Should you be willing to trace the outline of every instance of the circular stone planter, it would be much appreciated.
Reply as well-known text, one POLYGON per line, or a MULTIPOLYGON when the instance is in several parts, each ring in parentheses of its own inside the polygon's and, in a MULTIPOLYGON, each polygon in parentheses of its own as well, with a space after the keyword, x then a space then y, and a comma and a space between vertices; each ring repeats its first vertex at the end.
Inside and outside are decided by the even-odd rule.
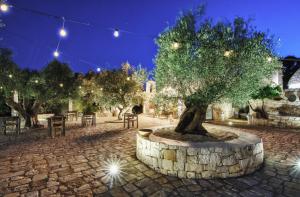
POLYGON ((218 178, 235 177, 251 173, 260 167, 263 162, 264 155, 263 150, 263 144, 261 139, 254 135, 241 131, 242 129, 233 128, 225 126, 220 126, 209 124, 205 124, 206 129, 212 128, 230 132, 237 134, 238 138, 229 141, 207 142, 197 142, 179 141, 160 137, 154 134, 158 131, 174 129, 173 126, 149 128, 153 131, 149 136, 143 136, 137 133, 137 141, 136 154, 138 159, 149 166, 151 168, 163 174, 175 176, 182 178, 205 178, 203 179, 218 178))

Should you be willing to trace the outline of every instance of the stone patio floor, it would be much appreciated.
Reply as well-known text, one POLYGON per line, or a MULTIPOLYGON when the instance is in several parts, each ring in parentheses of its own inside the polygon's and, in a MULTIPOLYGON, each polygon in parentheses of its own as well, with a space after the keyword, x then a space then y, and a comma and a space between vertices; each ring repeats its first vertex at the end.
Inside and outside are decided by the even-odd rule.
MULTIPOLYGON (((265 153, 265 162, 263 167, 253 174, 237 178, 224 179, 202 180, 181 179, 174 177, 162 175, 152 170, 135 158, 135 129, 123 129, 123 123, 107 123, 112 118, 102 118, 96 128, 80 128, 76 125, 69 125, 66 137, 60 137, 53 139, 46 137, 46 130, 28 131, 17 138, 0 136, 0 196, 118 196, 122 197, 131 196, 237 196, 300 196, 300 170, 298 175, 294 173, 292 164, 300 157, 300 133, 293 130, 257 127, 245 128, 250 132, 263 138, 265 153), (105 172, 105 161, 112 156, 117 156, 125 164, 122 178, 111 187, 105 172)), ((140 120, 140 128, 145 127, 169 124, 169 120, 163 120, 142 116, 140 120)))

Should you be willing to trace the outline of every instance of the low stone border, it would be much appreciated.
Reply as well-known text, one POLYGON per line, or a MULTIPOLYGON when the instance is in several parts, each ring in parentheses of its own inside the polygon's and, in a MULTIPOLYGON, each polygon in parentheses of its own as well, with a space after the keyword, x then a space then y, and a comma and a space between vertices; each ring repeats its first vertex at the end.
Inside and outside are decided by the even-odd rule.
POLYGON ((156 131, 174 129, 173 126, 149 128, 154 132, 148 137, 144 137, 137 133, 137 141, 136 154, 138 159, 146 164, 151 168, 163 174, 175 176, 182 178, 203 178, 207 179, 212 178, 218 178, 235 177, 251 173, 260 167, 263 162, 263 157, 264 157, 262 140, 255 135, 240 131, 240 129, 217 125, 206 124, 205 127, 215 128, 236 133, 239 137, 236 139, 224 142, 183 142, 175 140, 163 138, 155 135, 156 131))

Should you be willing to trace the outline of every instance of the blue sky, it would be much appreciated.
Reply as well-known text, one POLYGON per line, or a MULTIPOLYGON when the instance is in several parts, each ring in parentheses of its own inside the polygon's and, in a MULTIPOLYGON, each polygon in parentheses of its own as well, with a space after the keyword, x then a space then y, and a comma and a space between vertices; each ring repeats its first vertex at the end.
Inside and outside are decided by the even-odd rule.
MULTIPOLYGON (((276 50, 280 56, 292 55, 300 56, 300 24, 300 17, 298 13, 300 9, 300 2, 296 0, 209 0, 205 1, 195 0, 73 0, 8 0, 17 7, 28 8, 91 23, 91 27, 67 22, 65 25, 69 34, 67 38, 62 40, 60 47, 61 55, 59 59, 70 64, 75 72, 86 72, 90 70, 94 70, 98 67, 107 68, 117 68, 123 62, 128 61, 134 65, 141 64, 150 70, 154 68, 153 59, 157 50, 153 39, 169 24, 173 25, 180 12, 197 6, 202 2, 207 4, 206 16, 218 20, 231 20, 236 16, 254 19, 253 23, 259 30, 268 31, 280 39, 280 43, 276 50), (121 32, 121 36, 116 40, 112 35, 112 31, 107 28, 119 28, 133 33, 121 32)), ((9 13, 3 14, 0 17, 7 26, 0 30, 0 47, 7 47, 13 49, 15 61, 22 67, 28 67, 34 69, 40 69, 53 59, 52 54, 56 47, 59 39, 58 31, 63 21, 48 17, 42 16, 20 10, 16 8, 12 8, 9 13)))

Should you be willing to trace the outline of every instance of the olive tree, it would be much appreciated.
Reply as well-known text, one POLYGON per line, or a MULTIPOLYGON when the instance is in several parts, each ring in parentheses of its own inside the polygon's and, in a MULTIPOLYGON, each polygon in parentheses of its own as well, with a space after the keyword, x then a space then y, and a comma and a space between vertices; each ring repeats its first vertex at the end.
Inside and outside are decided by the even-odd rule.
POLYGON ((19 68, 14 62, 12 58, 12 53, 10 50, 1 48, 0 51, 0 90, 5 99, 7 105, 18 112, 25 120, 25 127, 38 126, 37 115, 42 105, 46 104, 54 106, 60 106, 67 102, 68 98, 73 96, 75 94, 76 86, 76 82, 72 71, 68 65, 55 60, 49 63, 43 70, 39 71, 19 68), (15 102, 13 98, 14 92, 18 92, 19 102, 15 102))
POLYGON ((219 22, 215 23, 210 19, 203 19, 203 8, 185 13, 177 20, 175 25, 162 32, 156 40, 158 47, 158 52, 155 60, 156 66, 155 77, 157 84, 158 90, 162 91, 166 88, 173 88, 177 93, 177 97, 184 100, 186 107, 175 130, 177 132, 184 133, 207 134, 206 129, 201 125, 205 121, 207 108, 210 104, 222 101, 227 101, 235 103, 240 103, 248 101, 254 93, 258 91, 261 86, 263 79, 269 78, 275 69, 279 67, 274 51, 274 45, 273 38, 263 32, 259 31, 247 21, 241 18, 235 18, 233 22, 219 22))

